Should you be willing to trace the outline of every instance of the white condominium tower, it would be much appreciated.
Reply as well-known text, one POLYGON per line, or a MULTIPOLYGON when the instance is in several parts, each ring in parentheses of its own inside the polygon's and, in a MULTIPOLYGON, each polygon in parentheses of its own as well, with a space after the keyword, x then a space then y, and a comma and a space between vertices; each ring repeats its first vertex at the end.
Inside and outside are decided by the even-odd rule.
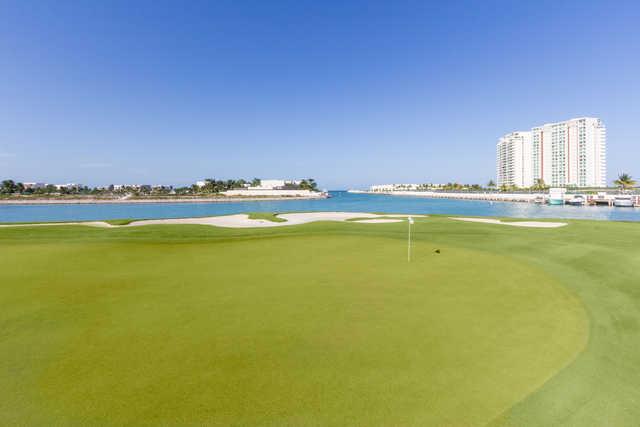
POLYGON ((560 187, 570 186, 583 187, 605 187, 607 183, 606 176, 606 129, 601 120, 596 118, 578 118, 535 127, 529 132, 516 132, 508 134, 501 138, 497 146, 497 177, 498 185, 514 185, 520 187, 530 187, 540 178, 548 185, 560 187))
POLYGON ((532 133, 527 131, 509 133, 500 139, 497 145, 497 183, 499 187, 503 185, 521 187, 529 187, 533 181, 532 170, 532 133))

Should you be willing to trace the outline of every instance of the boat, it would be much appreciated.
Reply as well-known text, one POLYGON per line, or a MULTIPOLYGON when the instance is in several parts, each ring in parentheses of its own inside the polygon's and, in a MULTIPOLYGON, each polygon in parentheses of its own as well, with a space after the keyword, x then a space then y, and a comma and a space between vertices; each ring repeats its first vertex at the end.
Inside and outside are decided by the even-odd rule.
POLYGON ((564 195, 566 190, 563 188, 551 188, 549 191, 549 197, 548 201, 549 205, 564 205, 564 195))
POLYGON ((634 207, 634 202, 632 196, 628 195, 618 195, 620 196, 615 196, 614 201, 614 206, 619 207, 634 207))
POLYGON ((586 199, 581 195, 575 195, 574 197, 566 201, 566 204, 574 206, 581 206, 585 205, 586 201, 586 199))
POLYGON ((545 200, 544 196, 537 196, 533 201, 534 203, 539 204, 544 204, 546 200, 545 200))

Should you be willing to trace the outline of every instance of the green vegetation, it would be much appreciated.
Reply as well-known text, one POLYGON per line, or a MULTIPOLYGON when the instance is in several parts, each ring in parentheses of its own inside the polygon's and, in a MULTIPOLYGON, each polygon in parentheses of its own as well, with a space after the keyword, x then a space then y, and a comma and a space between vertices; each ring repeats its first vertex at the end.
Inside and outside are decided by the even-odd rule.
POLYGON ((258 220, 258 219, 271 221, 272 222, 286 222, 286 220, 277 216, 277 214, 273 213, 268 213, 258 212, 256 213, 249 213, 248 215, 249 219, 251 219, 258 220))
POLYGON ((412 425, 570 426, 635 425, 640 417, 640 339, 639 224, 574 221, 561 229, 525 229, 431 218, 416 218, 412 263, 406 261, 406 223, 368 224, 330 222, 260 229, 229 229, 190 225, 167 225, 106 229, 75 226, 0 228, 0 390, 0 417, 4 425, 412 425))
MULTIPOLYGON (((113 185, 92 188, 78 184, 56 185, 46 184, 26 184, 9 179, 1 180, 0 185, 0 199, 21 198, 27 199, 42 198, 79 198, 86 197, 107 199, 126 196, 132 199, 153 197, 158 198, 166 198, 172 196, 215 196, 225 191, 230 190, 246 188, 250 186, 259 186, 262 181, 258 178, 254 178, 250 181, 243 179, 230 179, 224 180, 210 178, 203 180, 203 185, 194 184, 190 186, 173 188, 172 186, 160 185, 113 185)), ((318 185, 312 177, 296 182, 287 182, 282 189, 297 189, 318 191, 318 185)))
POLYGON ((118 226, 123 225, 127 225, 133 222, 139 220, 137 219, 113 219, 103 221, 111 225, 115 225, 118 226))
POLYGON ((614 184, 624 190, 627 190, 632 188, 636 185, 636 181, 630 175, 626 173, 621 173, 623 174, 619 175, 618 179, 614 181, 614 184))

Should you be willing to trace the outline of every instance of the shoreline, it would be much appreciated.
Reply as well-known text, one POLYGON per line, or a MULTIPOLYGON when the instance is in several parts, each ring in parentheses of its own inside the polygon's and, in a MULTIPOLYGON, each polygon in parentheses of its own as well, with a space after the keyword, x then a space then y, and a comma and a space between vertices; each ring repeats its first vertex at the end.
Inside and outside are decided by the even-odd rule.
POLYGON ((571 200, 578 194, 583 200, 580 205, 574 205, 579 207, 602 205, 606 204, 610 207, 624 207, 635 208, 640 207, 640 195, 634 194, 626 195, 630 198, 632 205, 625 205, 617 206, 616 201, 622 194, 608 193, 604 195, 584 194, 577 193, 571 194, 564 194, 555 198, 549 193, 540 192, 530 193, 504 193, 482 192, 472 192, 466 193, 431 191, 416 191, 412 190, 402 191, 394 191, 376 192, 357 190, 349 190, 348 192, 356 194, 379 195, 400 196, 422 198, 475 201, 501 202, 520 203, 529 203, 549 205, 559 204, 561 205, 570 204, 571 200), (550 203, 554 200, 561 203, 550 203))
POLYGON ((360 190, 349 190, 350 193, 358 194, 377 195, 404 196, 440 199, 475 200, 501 202, 509 202, 532 203, 537 199, 547 199, 549 194, 543 193, 489 193, 459 193, 445 192, 423 191, 397 191, 375 192, 360 190))
POLYGON ((328 198, 327 196, 317 195, 319 196, 267 196, 261 197, 257 196, 243 197, 219 197, 197 198, 167 198, 145 199, 97 199, 93 198, 89 199, 35 199, 31 200, 11 199, 0 199, 0 205, 51 205, 74 204, 144 204, 199 203, 233 203, 242 202, 265 201, 309 200, 320 200, 328 198))

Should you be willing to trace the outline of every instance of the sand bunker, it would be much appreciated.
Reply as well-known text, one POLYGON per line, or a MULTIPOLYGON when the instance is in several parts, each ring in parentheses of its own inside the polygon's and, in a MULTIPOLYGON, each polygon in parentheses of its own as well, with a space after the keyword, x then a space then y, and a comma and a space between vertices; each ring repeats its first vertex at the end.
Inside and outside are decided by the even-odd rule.
POLYGON ((562 227, 567 225, 567 223, 549 222, 524 221, 512 222, 504 222, 500 220, 485 218, 472 218, 450 217, 450 219, 462 221, 483 223, 504 225, 520 227, 543 228, 555 228, 562 227))
MULTIPOLYGON (((52 223, 24 224, 14 224, 0 225, 2 227, 58 226, 69 225, 81 225, 106 228, 133 227, 146 225, 173 224, 207 225, 221 227, 234 228, 274 227, 303 224, 318 221, 346 221, 352 219, 365 218, 356 222, 375 223, 401 222, 410 215, 382 215, 367 213, 335 212, 308 212, 306 213, 296 213, 280 214, 276 216, 285 220, 285 222, 275 222, 263 219, 252 219, 246 214, 192 218, 159 219, 134 221, 125 225, 113 225, 102 221, 80 222, 52 223), (399 219, 390 219, 395 217, 399 219)), ((415 217, 425 217, 422 215, 411 215, 415 217)))
POLYGON ((387 219, 391 217, 405 218, 409 215, 382 215, 366 213, 334 212, 308 212, 306 213, 294 213, 282 214, 276 215, 280 218, 286 220, 286 222, 277 222, 261 219, 251 219, 245 214, 198 218, 164 219, 136 221, 126 225, 126 227, 155 224, 188 224, 211 225, 220 227, 237 228, 268 227, 274 227, 303 224, 311 222, 322 221, 345 221, 358 218, 367 218, 357 222, 363 222, 371 220, 390 222, 399 222, 403 219, 387 219), (384 219, 379 219, 380 216, 388 217, 384 219))

